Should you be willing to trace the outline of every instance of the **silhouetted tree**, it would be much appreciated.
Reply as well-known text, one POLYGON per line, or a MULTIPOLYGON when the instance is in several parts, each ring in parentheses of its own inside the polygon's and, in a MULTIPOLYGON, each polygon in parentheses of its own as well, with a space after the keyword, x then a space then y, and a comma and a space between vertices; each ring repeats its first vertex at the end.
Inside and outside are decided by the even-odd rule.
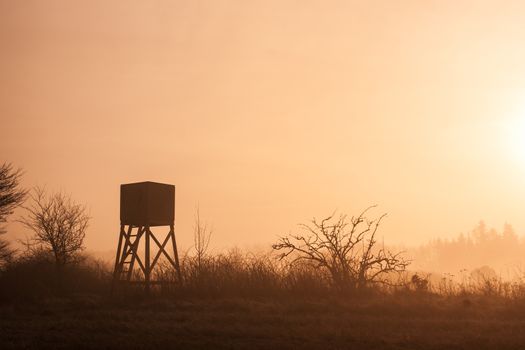
POLYGON ((200 210, 197 206, 195 217, 194 230, 194 241, 195 257, 198 271, 200 272, 202 268, 203 261, 206 257, 206 256, 211 238, 212 230, 208 228, 207 224, 201 221, 200 214, 200 210))
POLYGON ((511 224, 505 223, 504 226, 502 234, 502 238, 507 244, 515 246, 519 243, 519 241, 518 237, 513 228, 511 224))
POLYGON ((59 269, 64 266, 77 260, 79 256, 80 251, 84 249, 83 242, 90 217, 87 215, 85 206, 73 202, 70 196, 62 193, 56 193, 51 195, 47 195, 45 190, 37 187, 31 194, 31 205, 23 208, 27 209, 27 214, 19 221, 35 233, 33 237, 29 238, 25 244, 30 251, 40 251, 44 250, 52 253, 56 265, 59 269))
POLYGON ((291 263, 303 260, 310 261, 318 267, 328 271, 335 285, 341 288, 361 288, 373 283, 388 283, 388 274, 404 271, 410 262, 399 253, 393 253, 383 247, 377 247, 376 233, 385 214, 374 220, 369 220, 364 216, 373 207, 369 207, 357 217, 352 217, 348 223, 346 215, 340 215, 337 219, 333 215, 319 221, 314 218, 310 224, 301 224, 304 234, 292 234, 280 238, 278 243, 273 245, 273 249, 284 251, 278 258, 283 259, 289 256, 293 259, 291 263))
MULTIPOLYGON (((2 224, 6 222, 8 216, 12 213, 14 209, 22 204, 28 192, 20 187, 20 181, 22 174, 21 169, 14 170, 11 164, 5 163, 0 166, 0 235, 7 233, 2 224)), ((13 251, 10 247, 8 242, 0 238, 0 267, 13 256, 13 251)))

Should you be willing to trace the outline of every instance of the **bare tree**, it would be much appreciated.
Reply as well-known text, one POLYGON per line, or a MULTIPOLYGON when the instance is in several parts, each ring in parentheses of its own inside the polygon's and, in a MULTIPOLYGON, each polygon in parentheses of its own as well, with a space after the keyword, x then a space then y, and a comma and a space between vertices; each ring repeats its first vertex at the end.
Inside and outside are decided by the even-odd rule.
POLYGON ((376 232, 386 213, 373 220, 369 220, 365 216, 368 211, 375 206, 371 206, 362 212, 358 217, 352 217, 349 222, 346 215, 341 215, 334 219, 335 213, 320 221, 313 219, 310 224, 301 224, 302 234, 292 234, 280 238, 278 242, 272 246, 274 250, 284 251, 279 255, 279 259, 290 257, 292 263, 304 260, 311 262, 317 267, 326 270, 330 275, 334 284, 340 288, 361 288, 373 283, 388 283, 388 274, 404 271, 410 262, 403 257, 401 253, 392 253, 383 246, 377 247, 376 232))
POLYGON ((208 228, 207 224, 202 222, 200 216, 200 210, 198 206, 196 209, 194 228, 194 241, 195 257, 197 265, 198 271, 201 271, 202 265, 207 253, 209 245, 213 231, 208 228))
MULTIPOLYGON (((7 221, 7 217, 12 214, 13 210, 22 204, 26 197, 27 191, 21 188, 20 181, 22 174, 22 170, 20 169, 14 170, 11 164, 7 163, 3 163, 0 167, 0 235, 5 234, 6 230, 1 225, 7 221)), ((0 267, 11 258, 14 252, 10 247, 8 242, 0 238, 0 267)))
POLYGON ((36 187, 30 197, 32 202, 30 206, 24 207, 27 211, 27 215, 19 221, 28 228, 33 231, 34 235, 25 242, 28 249, 34 251, 43 250, 47 251, 53 255, 56 265, 59 269, 64 266, 77 260, 80 252, 84 249, 83 242, 90 217, 87 215, 85 206, 75 203, 70 196, 62 193, 56 193, 49 196, 43 188, 36 187))

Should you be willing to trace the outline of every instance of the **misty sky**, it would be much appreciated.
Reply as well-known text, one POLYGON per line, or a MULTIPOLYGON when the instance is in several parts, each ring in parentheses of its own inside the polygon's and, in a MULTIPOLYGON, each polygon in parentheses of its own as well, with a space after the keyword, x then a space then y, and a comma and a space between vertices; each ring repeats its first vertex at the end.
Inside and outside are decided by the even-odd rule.
MULTIPOLYGON (((417 245, 437 236, 450 237, 471 230, 481 218, 500 229, 506 221, 514 225, 519 234, 525 234, 525 4, 521 1, 180 1, 0 1, 0 159, 25 170, 23 186, 46 185, 49 190, 63 190, 89 207, 92 220, 86 242, 91 250, 115 249, 119 227, 119 184, 147 180, 176 184, 176 214, 178 239, 183 248, 191 245, 194 208, 200 204, 201 217, 214 227, 213 247, 265 245, 313 216, 329 215, 335 208, 353 215, 372 203, 380 205, 375 214, 390 213, 380 232, 388 243, 417 245)), ((22 238, 26 232, 20 226, 10 223, 10 237, 22 238)))

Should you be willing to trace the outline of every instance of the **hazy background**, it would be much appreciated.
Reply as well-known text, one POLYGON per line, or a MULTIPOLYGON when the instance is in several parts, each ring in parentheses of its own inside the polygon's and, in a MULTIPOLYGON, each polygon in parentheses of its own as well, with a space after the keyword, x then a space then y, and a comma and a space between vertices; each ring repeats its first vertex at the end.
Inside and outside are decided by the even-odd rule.
MULTIPOLYGON (((93 217, 86 241, 89 250, 114 250, 119 230, 119 184, 147 180, 176 184, 176 214, 178 241, 183 247, 191 245, 194 207, 200 203, 201 216, 214 226, 213 247, 264 245, 313 216, 323 216, 336 209, 353 214, 374 202, 390 214, 381 231, 392 244, 420 244, 434 237, 451 237, 470 229, 481 219, 498 228, 510 221, 520 235, 525 231, 525 38, 525 4, 521 1, 178 1, 0 1, 0 160, 25 168, 24 186, 40 185, 72 193, 76 200, 87 204, 93 217)), ((10 237, 22 238, 25 232, 16 224, 9 225, 10 237)))

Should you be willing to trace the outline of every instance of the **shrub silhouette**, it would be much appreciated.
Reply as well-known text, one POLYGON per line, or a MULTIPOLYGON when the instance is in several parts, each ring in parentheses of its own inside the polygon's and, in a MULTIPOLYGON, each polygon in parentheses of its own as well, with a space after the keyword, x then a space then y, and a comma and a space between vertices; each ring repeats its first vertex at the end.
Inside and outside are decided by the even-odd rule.
POLYGON ((40 250, 19 257, 8 263, 0 276, 0 285, 4 286, 0 290, 0 298, 6 300, 37 301, 44 298, 77 294, 106 294, 109 289, 111 273, 108 266, 89 257, 85 257, 81 262, 68 265, 58 272, 52 255, 48 251, 40 250))
POLYGON ((44 189, 36 187, 31 195, 32 204, 24 207, 27 211, 27 215, 23 217, 20 221, 23 225, 30 229, 34 234, 25 244, 29 251, 46 251, 52 254, 57 269, 61 269, 68 264, 76 262, 80 253, 84 248, 83 243, 90 217, 86 214, 86 208, 83 206, 74 202, 71 197, 61 193, 47 195, 44 189))
POLYGON ((393 253, 384 247, 377 247, 376 233, 385 214, 376 219, 369 220, 365 215, 373 206, 366 209, 357 217, 352 217, 348 222, 346 214, 336 218, 332 215, 320 221, 314 218, 310 224, 301 224, 302 233, 281 237, 277 243, 273 245, 273 249, 284 252, 280 254, 279 259, 291 258, 291 265, 300 261, 308 261, 320 269, 329 272, 333 284, 340 289, 359 289, 377 283, 387 284, 391 281, 390 274, 404 272, 409 263, 400 253, 393 253))

